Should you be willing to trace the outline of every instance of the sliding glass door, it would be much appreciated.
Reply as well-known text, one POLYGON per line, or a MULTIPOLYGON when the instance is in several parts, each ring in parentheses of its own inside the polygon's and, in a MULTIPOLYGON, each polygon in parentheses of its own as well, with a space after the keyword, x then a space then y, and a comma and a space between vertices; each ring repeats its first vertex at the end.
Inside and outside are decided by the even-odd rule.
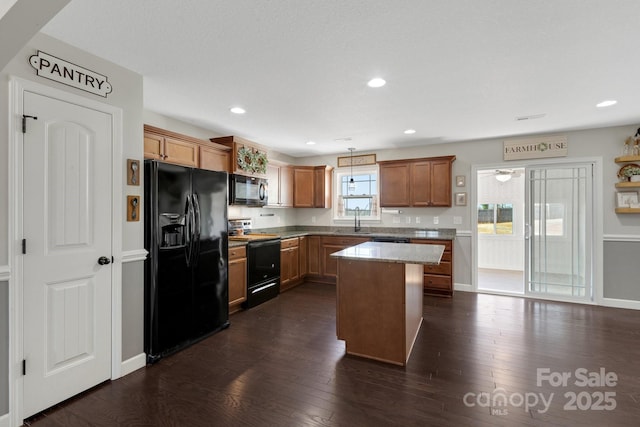
POLYGON ((572 164, 568 165, 537 166, 526 168, 525 251, 525 271, 526 293, 532 296, 579 301, 591 300, 593 292, 592 256, 593 240, 593 164, 572 164))

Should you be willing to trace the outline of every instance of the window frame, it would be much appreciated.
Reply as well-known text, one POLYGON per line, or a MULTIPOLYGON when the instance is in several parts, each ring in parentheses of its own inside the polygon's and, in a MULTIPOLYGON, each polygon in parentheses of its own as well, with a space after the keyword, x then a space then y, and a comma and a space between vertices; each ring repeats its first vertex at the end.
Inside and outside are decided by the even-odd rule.
MULTIPOLYGON (((353 216, 339 216, 340 208, 339 208, 342 195, 342 178, 352 176, 352 167, 343 167, 334 169, 334 196, 332 212, 334 222, 335 221, 353 221, 353 216)), ((380 180, 380 176, 378 164, 373 165, 359 166, 353 166, 353 176, 369 174, 375 174, 376 179, 375 192, 376 192, 373 196, 377 197, 377 201, 375 209, 371 209, 376 213, 368 216, 359 216, 360 220, 364 222, 381 222, 381 210, 379 200, 380 196, 379 192, 380 180)))

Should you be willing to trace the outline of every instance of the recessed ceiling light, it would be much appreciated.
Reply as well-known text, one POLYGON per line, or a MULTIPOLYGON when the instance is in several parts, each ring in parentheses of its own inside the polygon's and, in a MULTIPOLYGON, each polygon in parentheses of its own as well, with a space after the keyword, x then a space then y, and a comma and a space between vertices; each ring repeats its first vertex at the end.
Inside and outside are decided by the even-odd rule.
POLYGON ((417 133, 415 129, 406 129, 404 132, 404 134, 408 134, 408 135, 417 133))
POLYGON ((245 114, 246 112, 246 110, 244 108, 240 107, 233 107, 229 110, 233 113, 236 114, 245 114))
POLYGON ((386 82, 384 79, 380 78, 373 78, 366 84, 370 87, 374 88, 378 88, 383 86, 387 83, 386 82))
POLYGON ((605 107, 611 106, 616 104, 618 102, 615 100, 606 100, 597 104, 596 107, 600 108, 605 107))
POLYGON ((317 144, 313 141, 308 141, 307 140, 306 145, 314 145, 317 144))

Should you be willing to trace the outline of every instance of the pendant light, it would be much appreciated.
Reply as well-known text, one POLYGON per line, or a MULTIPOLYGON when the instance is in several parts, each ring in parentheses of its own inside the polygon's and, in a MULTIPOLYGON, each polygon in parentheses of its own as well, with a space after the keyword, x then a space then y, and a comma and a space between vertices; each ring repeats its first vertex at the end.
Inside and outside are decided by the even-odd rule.
POLYGON ((350 152, 350 158, 351 176, 348 185, 348 190, 353 191, 356 189, 356 184, 353 177, 353 151, 356 149, 353 147, 347 148, 350 152))

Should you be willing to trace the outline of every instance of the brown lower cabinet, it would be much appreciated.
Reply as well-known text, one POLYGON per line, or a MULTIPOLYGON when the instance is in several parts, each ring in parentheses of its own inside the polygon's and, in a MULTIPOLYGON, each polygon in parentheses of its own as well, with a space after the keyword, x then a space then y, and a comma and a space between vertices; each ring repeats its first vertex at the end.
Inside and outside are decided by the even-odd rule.
POLYGON ((280 290, 283 291, 287 290, 297 285, 301 282, 300 267, 300 258, 299 237, 281 240, 281 253, 280 290))
POLYGON ((445 249, 439 265, 425 265, 423 282, 425 294, 440 296, 447 296, 451 297, 453 294, 453 241, 449 240, 438 240, 412 239, 410 243, 423 244, 433 244, 444 245, 445 249))
POLYGON ((241 310, 241 304, 246 300, 247 294, 247 264, 246 247, 244 246, 235 247, 229 248, 228 255, 228 282, 229 304, 229 313, 231 314, 241 310))
POLYGON ((307 261, 308 265, 307 280, 317 282, 335 284, 337 275, 337 259, 329 257, 331 254, 346 248, 352 246, 369 241, 369 238, 359 237, 319 236, 308 236, 307 261))

